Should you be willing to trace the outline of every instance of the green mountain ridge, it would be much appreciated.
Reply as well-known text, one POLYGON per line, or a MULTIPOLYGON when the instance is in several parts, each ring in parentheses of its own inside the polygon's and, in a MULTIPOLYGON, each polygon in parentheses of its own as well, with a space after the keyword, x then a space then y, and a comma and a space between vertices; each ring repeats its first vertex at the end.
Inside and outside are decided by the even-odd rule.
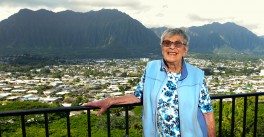
POLYGON ((67 11, 55 13, 50 11, 44 10, 32 11, 27 9, 23 9, 0 23, 0 46, 2 55, 17 54, 26 53, 36 55, 71 57, 98 58, 113 58, 136 57, 147 57, 153 55, 160 54, 159 38, 150 30, 148 29, 139 22, 133 19, 126 14, 116 10, 108 10, 104 9, 99 11, 93 11, 85 13, 80 13, 71 11, 67 11))
MULTIPOLYGON (((263 38, 259 37, 245 28, 234 23, 229 22, 222 24, 215 22, 215 23, 203 25, 204 26, 195 27, 183 28, 187 33, 190 37, 190 52, 199 53, 205 53, 225 55, 232 55, 237 54, 237 55, 241 54, 241 55, 245 54, 252 55, 264 55, 264 42, 263 38)), ((166 30, 168 28, 164 27, 160 27, 162 28, 151 28, 155 33, 158 36, 160 36, 162 31, 166 30)))
MULTIPOLYGON (((117 10, 104 9, 97 11, 92 11, 84 13, 67 10, 57 13, 43 9, 35 11, 27 9, 21 9, 19 12, 0 22, 0 55, 5 56, 17 54, 26 54, 42 56, 51 56, 69 58, 124 58, 147 57, 161 57, 160 36, 167 27, 155 28, 147 28, 138 21, 132 18, 127 14, 117 10)), ((207 24, 202 26, 189 27, 184 29, 191 38, 189 51, 192 53, 220 54, 226 55, 231 54, 264 55, 264 41, 263 37, 259 37, 245 28, 230 22, 222 24, 218 23, 207 24)))

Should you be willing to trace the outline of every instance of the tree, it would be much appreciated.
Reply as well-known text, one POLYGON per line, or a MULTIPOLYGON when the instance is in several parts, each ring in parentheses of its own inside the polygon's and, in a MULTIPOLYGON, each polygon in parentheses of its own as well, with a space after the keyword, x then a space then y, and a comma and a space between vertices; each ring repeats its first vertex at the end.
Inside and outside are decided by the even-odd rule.
POLYGON ((48 68, 44 68, 40 70, 40 74, 45 75, 47 75, 51 73, 50 69, 48 68))

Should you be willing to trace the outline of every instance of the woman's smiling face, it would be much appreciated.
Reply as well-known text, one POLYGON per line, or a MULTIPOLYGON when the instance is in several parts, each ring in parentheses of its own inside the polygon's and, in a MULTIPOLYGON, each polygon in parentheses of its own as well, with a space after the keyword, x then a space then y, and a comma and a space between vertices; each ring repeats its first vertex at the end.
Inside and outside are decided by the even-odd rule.
POLYGON ((180 61, 181 63, 182 57, 183 57, 187 54, 188 50, 188 46, 183 42, 185 41, 183 37, 180 35, 176 35, 172 36, 165 36, 162 43, 162 53, 164 60, 168 63, 175 63, 180 61))

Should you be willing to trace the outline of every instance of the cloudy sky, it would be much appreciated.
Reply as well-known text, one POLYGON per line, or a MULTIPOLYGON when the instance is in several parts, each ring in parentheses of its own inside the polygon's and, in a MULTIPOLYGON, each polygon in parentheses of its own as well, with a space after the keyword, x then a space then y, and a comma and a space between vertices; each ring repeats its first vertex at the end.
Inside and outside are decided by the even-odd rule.
POLYGON ((133 18, 139 21, 147 27, 160 27, 164 26, 169 27, 182 27, 199 26, 210 23, 215 22, 225 23, 226 22, 233 22, 244 27, 245 27, 254 33, 259 36, 264 35, 264 11, 263 4, 262 0, 190 0, 0 0, 0 21, 7 18, 11 15, 18 12, 21 8, 27 8, 32 10, 45 9, 50 10, 55 12, 67 10, 72 10, 78 12, 88 12, 92 10, 96 11, 103 8, 108 9, 117 9, 120 11, 124 12, 133 18))

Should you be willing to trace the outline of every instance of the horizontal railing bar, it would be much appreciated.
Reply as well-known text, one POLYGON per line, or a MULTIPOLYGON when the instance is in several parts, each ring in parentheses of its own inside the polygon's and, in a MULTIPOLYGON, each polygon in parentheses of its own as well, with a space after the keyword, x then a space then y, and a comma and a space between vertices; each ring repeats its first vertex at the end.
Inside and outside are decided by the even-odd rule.
POLYGON ((211 95, 211 99, 216 99, 227 98, 240 97, 251 96, 264 95, 264 92, 254 92, 250 93, 246 93, 238 94, 222 95, 215 95, 217 96, 211 95))
MULTIPOLYGON (((46 112, 52 113, 61 112, 76 111, 92 109, 99 109, 96 107, 90 107, 78 106, 74 106, 72 107, 66 107, 48 108, 31 109, 27 110, 16 110, 12 111, 0 112, 0 117, 11 116, 18 116, 25 115, 36 114, 40 114, 46 112)), ((249 93, 237 94, 225 95, 221 95, 211 96, 211 99, 218 99, 229 98, 238 97, 253 96, 264 95, 264 92, 255 92, 253 93, 249 93)), ((109 108, 127 107, 134 106, 140 106, 143 104, 141 103, 135 103, 133 104, 127 104, 113 105, 109 108)))
MULTIPOLYGON (((38 114, 46 112, 52 113, 61 112, 76 111, 85 110, 94 109, 98 109, 98 107, 92 107, 78 106, 75 106, 71 107, 65 107, 49 108, 42 108, 36 109, 22 110, 8 111, 4 112, 0 112, 0 117, 11 116, 19 116, 23 114, 24 115, 34 114, 38 114)), ((128 104, 114 105, 109 108, 115 108, 129 106, 127 107, 132 106, 139 106, 143 104, 141 103, 136 103, 132 104, 128 104)))

